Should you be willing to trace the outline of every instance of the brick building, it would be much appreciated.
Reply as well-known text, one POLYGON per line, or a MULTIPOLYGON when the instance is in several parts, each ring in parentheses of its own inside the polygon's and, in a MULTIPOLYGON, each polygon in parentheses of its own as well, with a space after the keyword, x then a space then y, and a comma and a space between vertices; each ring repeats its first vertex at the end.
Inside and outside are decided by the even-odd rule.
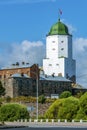
MULTIPOLYGON (((22 87, 19 86, 22 86, 23 81, 24 82, 24 86, 30 86, 25 84, 27 82, 27 78, 28 80, 30 76, 32 79, 33 80, 35 80, 38 75, 39 78, 39 69, 37 64, 32 64, 34 65, 30 65, 24 66, 26 65, 19 66, 19 65, 8 67, 10 68, 6 68, 0 69, 0 79, 4 88, 6 89, 6 94, 5 96, 15 97, 19 95, 20 95, 22 87), (16 92, 17 90, 18 92, 18 93, 16 92), (24 81, 25 79, 26 81, 24 81), (14 86, 15 84, 15 88, 14 86), (19 91, 20 89, 20 93, 19 91)), ((27 87, 23 88, 23 91, 28 90, 25 88, 27 87)), ((29 95, 25 93, 27 92, 25 92, 24 96, 25 95, 29 95)))
POLYGON ((29 77, 36 78, 37 72, 39 75, 39 71, 38 66, 37 64, 34 64, 30 66, 29 65, 27 66, 16 66, 8 68, 0 69, 0 80, 4 80, 12 76, 12 75, 17 73, 22 75, 25 74, 29 76, 29 77))

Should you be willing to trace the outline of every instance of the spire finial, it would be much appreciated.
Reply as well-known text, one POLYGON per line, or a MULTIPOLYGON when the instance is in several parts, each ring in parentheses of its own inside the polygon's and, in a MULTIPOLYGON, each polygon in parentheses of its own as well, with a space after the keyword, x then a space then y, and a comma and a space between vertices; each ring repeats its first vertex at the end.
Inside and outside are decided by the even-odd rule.
POLYGON ((58 22, 60 22, 60 18, 58 18, 58 22))
POLYGON ((62 15, 62 11, 63 10, 59 9, 58 16, 58 21, 60 21, 60 16, 62 15))

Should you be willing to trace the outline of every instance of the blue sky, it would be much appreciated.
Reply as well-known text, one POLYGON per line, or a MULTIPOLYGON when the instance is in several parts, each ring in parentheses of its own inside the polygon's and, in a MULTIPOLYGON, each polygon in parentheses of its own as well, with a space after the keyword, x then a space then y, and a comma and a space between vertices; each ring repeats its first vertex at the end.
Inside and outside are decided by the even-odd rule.
POLYGON ((86 59, 87 55, 87 27, 86 29, 87 23, 87 0, 0 0, 0 67, 11 65, 11 64, 16 62, 17 61, 25 61, 31 63, 39 63, 39 65, 42 65, 42 60, 45 56, 45 41, 46 35, 49 31, 51 26, 58 21, 58 10, 60 9, 62 10, 61 21, 63 21, 69 28, 69 29, 73 36, 73 56, 75 60, 76 58, 77 64, 77 72, 76 70, 77 76, 77 82, 82 85, 86 87, 87 87, 87 63, 86 59))

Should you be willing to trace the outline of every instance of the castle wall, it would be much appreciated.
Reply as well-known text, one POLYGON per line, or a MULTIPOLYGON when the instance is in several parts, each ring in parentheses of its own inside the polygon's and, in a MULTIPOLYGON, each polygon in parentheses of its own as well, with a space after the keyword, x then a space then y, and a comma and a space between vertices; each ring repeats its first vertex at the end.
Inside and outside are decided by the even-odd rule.
MULTIPOLYGON (((36 97, 37 91, 37 87, 36 80, 31 78, 19 77, 9 77, 11 78, 7 78, 9 79, 5 81, 6 95, 7 96, 13 97, 22 96, 32 96, 36 97)), ((38 90, 38 94, 40 95, 45 94, 43 95, 51 97, 51 94, 56 94, 60 95, 62 92, 68 90, 66 91, 71 91, 71 82, 56 81, 44 80, 39 80, 38 90)))

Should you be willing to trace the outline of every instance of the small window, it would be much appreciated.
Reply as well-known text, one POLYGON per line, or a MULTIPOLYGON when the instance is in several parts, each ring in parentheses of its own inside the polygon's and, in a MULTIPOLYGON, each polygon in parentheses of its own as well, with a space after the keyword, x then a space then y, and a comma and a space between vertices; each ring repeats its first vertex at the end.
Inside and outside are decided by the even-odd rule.
POLYGON ((57 92, 55 88, 55 94, 57 92))
POLYGON ((44 94, 44 90, 42 88, 42 94, 44 94))
POLYGON ((52 43, 55 43, 55 41, 52 41, 52 43))
POLYGON ((52 64, 49 64, 49 66, 52 66, 52 64))
POLYGON ((61 41, 62 44, 64 41, 61 41))
POLYGON ((61 48, 61 50, 64 50, 64 48, 61 48))
POLYGON ((56 66, 59 66, 59 64, 56 64, 56 66))

